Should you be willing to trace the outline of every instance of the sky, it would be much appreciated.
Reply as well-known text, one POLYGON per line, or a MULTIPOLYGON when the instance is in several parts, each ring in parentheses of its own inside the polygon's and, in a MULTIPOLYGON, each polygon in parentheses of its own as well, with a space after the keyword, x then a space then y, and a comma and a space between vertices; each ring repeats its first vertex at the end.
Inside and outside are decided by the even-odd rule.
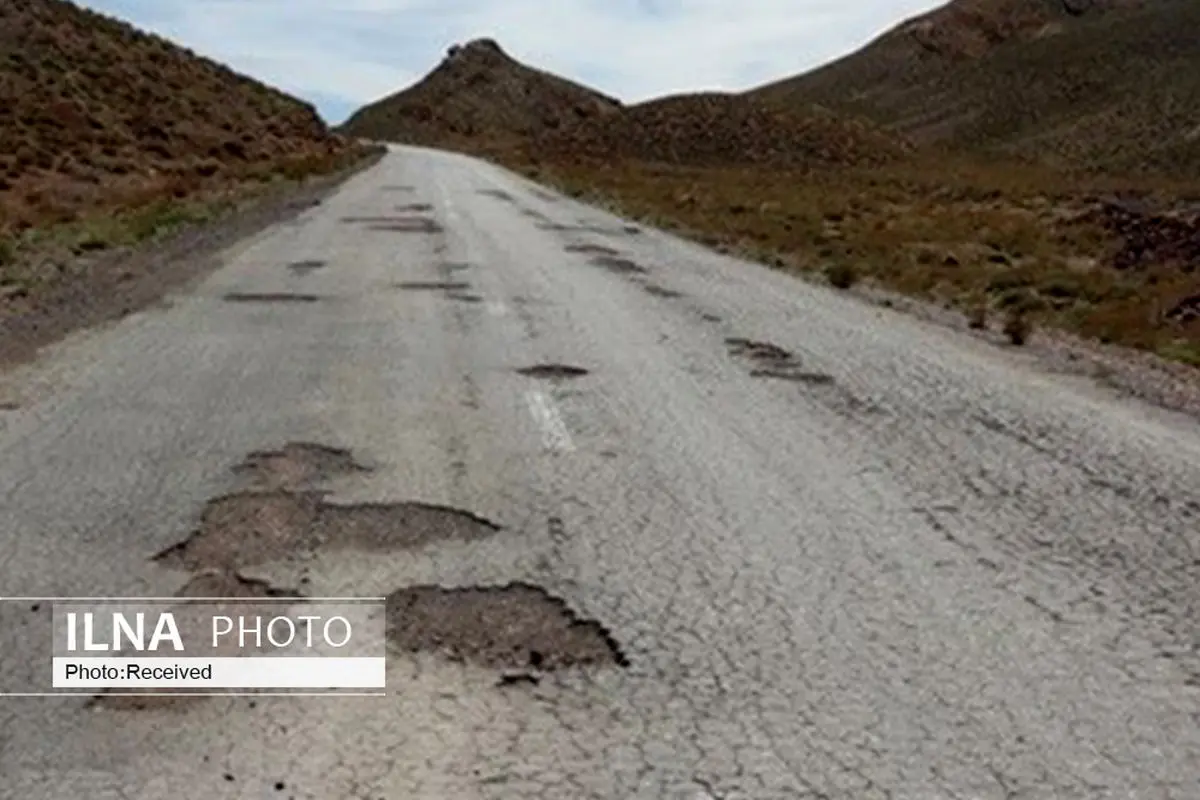
POLYGON ((856 49, 901 20, 941 4, 942 0, 82 0, 83 5, 128 21, 313 103, 330 124, 341 123, 354 109, 410 85, 438 64, 449 45, 483 37, 495 38, 513 58, 586 84, 629 103, 680 92, 744 89, 804 71, 856 49))

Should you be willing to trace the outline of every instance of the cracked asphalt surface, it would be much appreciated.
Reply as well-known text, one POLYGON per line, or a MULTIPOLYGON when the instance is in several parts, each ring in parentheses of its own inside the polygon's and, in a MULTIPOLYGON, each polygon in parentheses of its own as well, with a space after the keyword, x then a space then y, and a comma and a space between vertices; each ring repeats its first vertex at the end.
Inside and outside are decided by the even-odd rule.
MULTIPOLYGON (((345 449, 372 468, 330 478, 332 502, 425 503, 464 509, 502 527, 494 536, 434 541, 385 553, 342 548, 251 570, 280 586, 296 586, 302 568, 311 594, 381 596, 412 586, 537 585, 610 632, 629 666, 559 671, 505 687, 493 670, 424 653, 392 653, 387 698, 222 698, 139 712, 87 707, 86 698, 0 698, 0 797, 41 798, 826 798, 833 800, 1191 800, 1200 796, 1200 430, 1194 420, 1118 398, 1087 381, 1044 373, 1023 351, 996 347, 905 316, 624 222, 464 156, 400 148, 315 208, 230 250, 218 271, 162 306, 71 338, 0 382, 12 405, 0 413, 0 589, 6 596, 172 594, 189 575, 151 559, 193 532, 206 503, 234 488, 232 466, 295 441, 345 449), (726 341, 744 340, 786 350, 789 365, 822 381, 757 378, 726 341), (480 303, 396 288, 397 284, 466 282, 480 303), (519 373, 531 364, 572 364, 588 373, 557 383, 519 373), (396 186, 412 187, 409 220, 375 225, 343 221, 396 215, 396 186), (314 302, 227 303, 225 296, 314 297, 314 302)), ((8 692, 46 688, 51 662, 30 621, 50 609, 0 602, 0 681, 8 692)))

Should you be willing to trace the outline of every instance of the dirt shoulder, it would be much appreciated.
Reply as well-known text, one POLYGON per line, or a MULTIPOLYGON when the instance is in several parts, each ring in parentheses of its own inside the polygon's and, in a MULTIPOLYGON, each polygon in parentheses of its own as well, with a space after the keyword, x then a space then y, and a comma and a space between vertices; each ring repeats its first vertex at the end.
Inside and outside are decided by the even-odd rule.
POLYGON ((869 170, 792 171, 739 168, 698 168, 630 162, 523 162, 501 151, 481 154, 571 195, 728 253, 859 294, 867 299, 1027 353, 1054 371, 1083 376, 1165 408, 1200 416, 1200 221, 1191 186, 1061 176, 1034 167, 912 164, 869 170))
POLYGON ((90 221, 86 227, 65 227, 46 232, 39 243, 7 260, 0 274, 0 340, 0 370, 32 359, 38 350, 78 330, 109 322, 151 306, 167 293, 219 266, 218 254, 240 240, 293 217, 319 203, 347 179, 376 163, 384 153, 369 154, 328 174, 225 189, 220 193, 168 202, 125 217, 90 221), (100 222, 112 236, 97 240, 95 229, 100 222), (133 240, 113 246, 113 240, 133 240))

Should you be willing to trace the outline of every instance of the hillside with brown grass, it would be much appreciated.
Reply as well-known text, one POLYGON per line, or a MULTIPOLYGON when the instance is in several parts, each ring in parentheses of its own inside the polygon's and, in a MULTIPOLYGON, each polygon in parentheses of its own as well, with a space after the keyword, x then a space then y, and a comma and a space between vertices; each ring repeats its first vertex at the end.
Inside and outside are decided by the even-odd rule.
POLYGON ((917 142, 1046 162, 1060 167, 1115 172, 1157 171, 1200 177, 1200 124, 1194 116, 1200 97, 1200 4, 1190 0, 955 0, 948 5, 897 26, 862 49, 817 70, 754 90, 750 97, 788 107, 819 103, 841 112, 865 116, 917 142))
POLYGON ((226 185, 248 179, 325 170, 355 149, 346 141, 331 134, 311 106, 158 37, 143 33, 127 24, 59 0, 24 0, 0 3, 0 239, 25 229, 72 221, 89 214, 133 208, 169 197, 191 196, 207 186, 226 185))
POLYGON ((634 159, 646 162, 699 166, 753 165, 795 167, 846 165, 868 166, 888 163, 901 157, 911 149, 898 137, 879 131, 874 125, 846 119, 816 108, 803 111, 768 107, 740 96, 716 92, 668 97, 628 107, 618 113, 584 121, 536 138, 532 151, 540 158, 634 159))
POLYGON ((523 64, 512 58, 492 39, 481 39, 451 47, 443 61, 418 83, 358 110, 338 129, 346 135, 432 146, 465 146, 527 141, 530 137, 571 124, 576 121, 610 114, 621 107, 620 102, 579 84, 523 64))

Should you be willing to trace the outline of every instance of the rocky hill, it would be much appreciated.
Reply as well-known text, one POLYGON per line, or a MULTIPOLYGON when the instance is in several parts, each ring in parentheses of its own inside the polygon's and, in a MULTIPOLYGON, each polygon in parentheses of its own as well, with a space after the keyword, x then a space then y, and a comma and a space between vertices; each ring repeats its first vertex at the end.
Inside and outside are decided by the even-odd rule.
POLYGON ((899 25, 857 52, 814 71, 757 89, 746 96, 788 107, 819 103, 842 112, 865 116, 920 143, 938 143, 1108 171, 1163 170, 1200 177, 1200 123, 1194 112, 1200 102, 1200 4, 1191 0, 957 0, 899 25))
POLYGON ((451 47, 443 61, 417 84, 360 109, 339 128, 347 135, 427 145, 466 145, 518 141, 583 120, 603 116, 621 109, 621 102, 573 82, 527 66, 513 59, 492 39, 481 39, 451 47))
POLYGON ((182 195, 214 182, 233 182, 263 172, 315 170, 357 147, 332 134, 309 105, 156 36, 145 34, 129 25, 60 0, 21 0, 0 4, 0 238, 23 228, 70 220, 88 212, 130 206, 162 196, 182 195))
POLYGON ((747 165, 791 167, 883 164, 904 155, 910 149, 902 140, 865 123, 845 119, 818 108, 800 110, 772 108, 735 94, 708 93, 667 97, 626 108, 618 113, 582 122, 539 138, 531 151, 541 157, 610 159, 629 158, 641 161, 704 167, 747 165))

